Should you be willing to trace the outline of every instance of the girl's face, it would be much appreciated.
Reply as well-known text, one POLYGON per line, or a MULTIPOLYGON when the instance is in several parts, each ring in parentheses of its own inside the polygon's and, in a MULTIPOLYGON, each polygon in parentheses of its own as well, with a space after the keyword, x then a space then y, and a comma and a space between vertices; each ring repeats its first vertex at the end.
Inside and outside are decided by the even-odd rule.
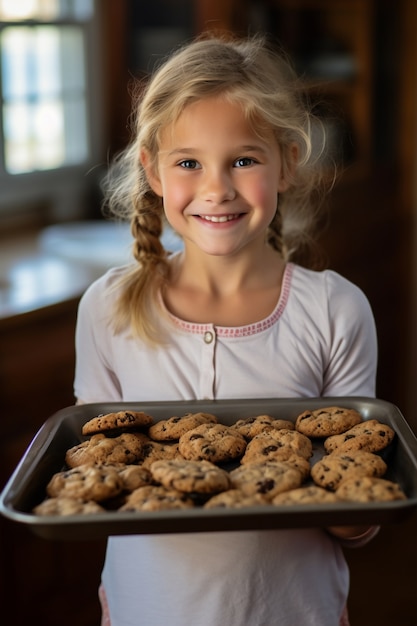
POLYGON ((277 194, 286 190, 289 186, 283 175, 280 149, 272 131, 260 138, 250 126, 241 107, 220 97, 211 97, 189 105, 177 120, 162 131, 156 170, 151 170, 146 154, 141 154, 151 187, 162 198, 166 217, 172 227, 184 240, 185 246, 194 245, 209 255, 234 255, 249 245, 264 244, 266 230, 275 214, 277 206, 277 194))

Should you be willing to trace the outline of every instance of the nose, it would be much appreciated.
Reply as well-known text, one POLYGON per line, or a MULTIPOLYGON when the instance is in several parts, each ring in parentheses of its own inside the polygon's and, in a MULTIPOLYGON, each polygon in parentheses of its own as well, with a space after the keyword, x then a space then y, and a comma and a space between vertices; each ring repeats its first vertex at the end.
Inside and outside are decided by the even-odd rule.
POLYGON ((205 172, 202 183, 201 194, 203 199, 209 202, 218 204, 235 199, 236 193, 232 178, 227 170, 217 168, 205 172))

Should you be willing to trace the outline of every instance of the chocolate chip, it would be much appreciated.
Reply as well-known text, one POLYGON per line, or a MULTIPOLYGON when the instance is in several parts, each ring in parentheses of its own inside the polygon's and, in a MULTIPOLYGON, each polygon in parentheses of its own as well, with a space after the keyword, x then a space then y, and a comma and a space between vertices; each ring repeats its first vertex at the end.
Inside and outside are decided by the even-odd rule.
POLYGON ((272 479, 268 479, 257 483, 259 487, 258 490, 259 493, 264 494, 270 492, 275 486, 275 481, 272 479))

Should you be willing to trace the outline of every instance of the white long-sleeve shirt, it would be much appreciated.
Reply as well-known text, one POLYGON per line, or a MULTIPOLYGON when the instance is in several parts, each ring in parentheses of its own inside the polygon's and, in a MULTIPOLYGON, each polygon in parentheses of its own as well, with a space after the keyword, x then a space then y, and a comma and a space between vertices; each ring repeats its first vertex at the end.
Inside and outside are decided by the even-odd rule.
MULTIPOLYGON (((76 397, 83 402, 134 401, 278 397, 375 396, 377 345, 374 320, 367 299, 357 287, 332 271, 314 272, 289 263, 285 270, 280 298, 273 312, 259 323, 235 328, 185 322, 172 316, 169 343, 155 350, 126 332, 114 335, 108 321, 116 294, 108 290, 126 269, 112 269, 89 288, 80 303, 76 337, 77 358, 74 390, 76 397)), ((165 622, 175 626, 338 626, 346 602, 349 584, 348 570, 340 545, 320 529, 306 529, 113 537, 109 539, 103 578, 109 606, 112 626, 159 626, 165 622)))

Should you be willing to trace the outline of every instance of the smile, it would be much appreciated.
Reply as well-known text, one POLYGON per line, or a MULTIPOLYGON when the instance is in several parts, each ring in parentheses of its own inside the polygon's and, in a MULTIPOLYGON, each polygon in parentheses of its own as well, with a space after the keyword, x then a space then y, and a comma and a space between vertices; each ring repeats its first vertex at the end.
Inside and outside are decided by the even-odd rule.
POLYGON ((229 215, 214 216, 206 215, 200 215, 201 218, 207 221, 215 223, 223 223, 229 221, 236 220, 239 216, 239 214, 233 214, 229 215))

